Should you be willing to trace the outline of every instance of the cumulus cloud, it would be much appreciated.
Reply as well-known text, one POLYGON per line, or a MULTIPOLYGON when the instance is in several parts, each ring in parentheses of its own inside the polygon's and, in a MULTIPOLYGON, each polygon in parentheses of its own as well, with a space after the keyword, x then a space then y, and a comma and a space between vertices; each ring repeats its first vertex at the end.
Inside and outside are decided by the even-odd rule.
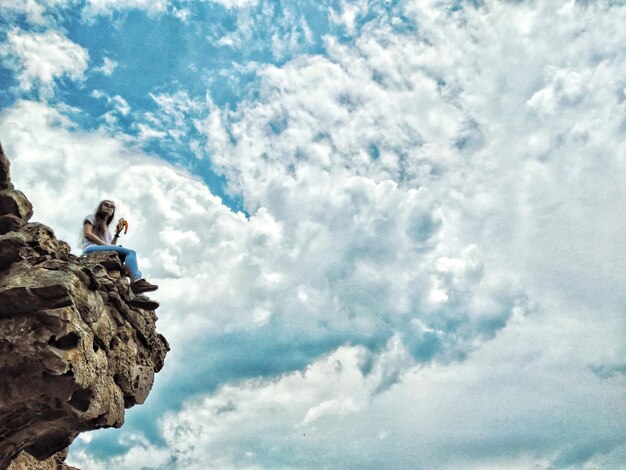
MULTIPOLYGON (((311 18, 301 11, 303 4, 296 2, 286 2, 279 8, 270 1, 233 3, 220 1, 220 3, 228 8, 241 7, 232 12, 236 21, 236 28, 221 36, 214 38, 218 45, 232 48, 248 57, 256 59, 260 55, 270 55, 275 61, 282 62, 313 49, 317 41, 309 23, 311 18)), ((324 3, 316 2, 307 3, 306 7, 320 15, 324 22, 325 8, 324 3)), ((215 36, 215 32, 210 36, 215 36)))
POLYGON ((111 97, 106 93, 100 90, 94 90, 91 94, 91 96, 97 99, 102 99, 106 100, 107 104, 111 104, 117 112, 118 112, 122 115, 127 115, 130 111, 130 107, 128 103, 125 99, 118 95, 111 97))
POLYGON ((181 21, 185 23, 187 23, 192 15, 191 11, 189 9, 185 8, 178 8, 174 7, 172 10, 172 14, 181 21))
MULTIPOLYGON (((325 36, 325 54, 300 56, 283 65, 258 66, 254 93, 236 106, 201 103, 189 93, 151 93, 161 112, 147 117, 144 137, 175 138, 180 127, 204 132, 212 164, 226 175, 232 191, 242 195, 249 217, 229 210, 197 180, 132 149, 132 137, 77 131, 74 122, 45 104, 21 101, 0 115, 5 150, 12 156, 16 184, 27 192, 37 211, 36 216, 70 239, 88 201, 114 194, 122 213, 133 225, 127 244, 140 246, 142 269, 159 283, 161 327, 174 346, 149 402, 171 410, 159 422, 160 445, 138 426, 120 430, 127 452, 115 458, 99 458, 80 442, 73 457, 86 468, 134 468, 142 460, 157 468, 363 466, 413 468, 418 461, 428 468, 495 468, 614 467, 624 463, 624 442, 623 369, 623 279, 626 275, 624 229, 626 190, 616 176, 624 173, 625 60, 623 55, 625 6, 604 3, 501 2, 467 3, 408 1, 386 6, 343 3, 327 13, 353 37, 349 40, 325 36), (66 188, 83 188, 79 199, 66 188)), ((259 37, 241 33, 233 43, 242 47, 259 37)), ((252 18, 243 8, 240 21, 252 18)), ((302 15, 294 9, 291 24, 302 15)))
POLYGON ((161 419, 160 428, 166 444, 161 448, 136 438, 131 452, 107 462, 83 454, 77 462, 89 468, 102 469, 108 465, 130 469, 135 461, 151 462, 150 468, 267 468, 321 465, 337 468, 357 467, 415 468, 417 461, 421 468, 514 468, 527 469, 619 467, 623 461, 624 410, 619 387, 604 387, 601 380, 581 369, 562 367, 573 358, 546 331, 537 318, 517 317, 503 334, 477 352, 467 361, 452 368, 436 364, 408 369, 402 382, 380 395, 370 395, 392 363, 402 363, 406 357, 399 342, 392 339, 377 359, 366 348, 342 347, 314 362, 301 372, 287 374, 275 380, 251 380, 235 385, 226 385, 214 394, 189 402, 178 413, 169 413, 161 419), (534 333, 536 349, 529 350, 526 340, 529 332, 534 333), (596 416, 602 416, 602 425, 597 427, 596 416))
MULTIPOLYGON (((40 104, 24 102, 2 117, 8 138, 7 150, 19 155, 13 167, 26 186, 33 188, 35 206, 37 195, 49 190, 66 199, 62 183, 85 188, 96 202, 99 190, 117 194, 129 220, 137 216, 136 240, 141 240, 148 272, 171 283, 171 302, 184 302, 184 315, 198 315, 205 333, 255 329, 272 319, 280 324, 298 321, 301 334, 321 334, 327 330, 343 333, 348 338, 366 338, 380 333, 383 339, 400 329, 418 350, 423 340, 414 338, 415 324, 410 320, 420 318, 419 335, 427 335, 435 353, 440 348, 452 357, 470 347, 478 336, 491 336, 524 298, 516 287, 485 276, 475 248, 463 248, 445 241, 444 215, 427 189, 401 189, 392 180, 378 183, 363 177, 349 177, 339 184, 322 172, 308 174, 297 186, 273 189, 273 211, 262 207, 249 219, 229 211, 200 184, 191 184, 162 165, 147 166, 127 160, 121 143, 101 135, 73 136, 69 119, 40 104), (202 289, 205 281, 228 287, 203 297, 185 294, 181 299, 176 289, 202 289), (88 139, 94 139, 101 150, 84 160, 88 139), (217 213, 207 213, 207 205, 221 207, 217 213), (60 162, 53 162, 54 149, 58 149, 60 162), (38 134, 37 142, 29 143, 29 135, 38 134), (163 187, 162 193, 151 190, 153 186, 163 187)), ((59 208, 43 201, 42 213, 64 227, 73 225, 59 208)), ((433 354, 424 352, 426 360, 433 354)))
POLYGON ((215 3, 219 4, 227 8, 241 8, 255 6, 258 2, 258 0, 209 0, 215 3))
POLYGON ((104 100, 111 109, 105 112, 101 117, 104 122, 104 127, 114 134, 120 134, 119 127, 119 119, 128 116, 131 111, 131 108, 129 104, 123 97, 116 95, 112 97, 102 90, 96 89, 91 92, 91 97, 95 98, 99 100, 104 100))
POLYGON ((69 5, 69 0, 0 0, 0 5, 4 15, 17 16, 23 15, 29 23, 36 25, 48 25, 54 23, 54 13, 64 9, 69 5))
POLYGON ((119 66, 118 62, 108 57, 104 57, 102 65, 93 69, 96 73, 97 72, 101 73, 106 76, 111 76, 116 68, 119 66))
POLYGON ((43 94, 51 94, 55 80, 66 77, 72 80, 79 81, 84 80, 84 73, 88 66, 89 54, 85 49, 70 40, 56 31, 50 30, 43 33, 33 33, 14 28, 7 33, 7 41, 0 49, 4 64, 14 70, 20 83, 20 88, 26 91, 39 88, 43 94))
POLYGON ((174 93, 169 93, 149 94, 150 97, 158 107, 158 111, 154 113, 147 113, 145 117, 147 121, 157 128, 166 131, 168 136, 180 144, 182 136, 188 134, 194 127, 194 123, 204 112, 205 106, 203 101, 192 99, 186 91, 178 91, 174 93))
POLYGON ((367 1, 361 0, 354 2, 347 2, 344 0, 340 0, 340 10, 331 9, 329 16, 332 22, 344 26, 349 34, 354 34, 357 23, 357 19, 367 12, 368 8, 367 1))
POLYGON ((151 14, 157 14, 166 12, 170 4, 170 0, 87 0, 82 13, 88 18, 92 18, 98 16, 110 16, 114 11, 133 10, 141 10, 151 14))
POLYGON ((206 133, 210 135, 209 146, 215 155, 214 162, 226 171, 233 187, 244 194, 251 208, 258 202, 266 202, 259 190, 271 183, 265 179, 276 173, 276 178, 294 179, 298 170, 310 165, 336 175, 366 175, 376 179, 411 180, 417 185, 458 162, 458 152, 453 152, 455 140, 464 122, 463 113, 451 103, 441 99, 436 80, 424 74, 410 72, 408 64, 419 51, 418 45, 402 39, 390 37, 397 42, 394 57, 383 57, 393 53, 367 44, 382 56, 365 62, 358 52, 330 40, 328 46, 331 58, 316 56, 299 59, 279 68, 269 66, 261 72, 260 99, 242 106, 236 112, 216 110, 207 122, 206 133), (379 59, 386 64, 398 64, 398 70, 374 66, 379 59), (415 80, 405 86, 399 83, 413 75, 415 80), (390 79, 388 85, 379 81, 390 79), (243 155, 255 155, 249 159, 243 155))
MULTIPOLYGON (((173 345, 172 362, 179 363, 191 347, 225 360, 232 351, 232 345, 216 345, 206 339, 235 334, 261 351, 287 347, 299 360, 284 363, 270 354, 255 358, 260 367, 271 367, 279 373, 302 365, 344 343, 361 344, 371 349, 366 384, 358 397, 329 397, 310 407, 300 420, 307 425, 327 416, 361 411, 370 398, 394 386, 413 363, 438 358, 445 362, 458 360, 493 335, 515 311, 526 314, 524 295, 518 288, 484 273, 474 247, 464 248, 445 241, 445 217, 427 189, 400 188, 391 180, 376 182, 361 176, 344 178, 339 184, 326 173, 309 168, 297 186, 274 187, 272 210, 261 207, 249 219, 224 207, 204 186, 162 164, 128 152, 123 143, 103 135, 73 133, 71 121, 44 104, 23 101, 2 115, 0 126, 7 137, 6 151, 14 156, 15 183, 26 188, 43 221, 57 228, 60 237, 72 240, 79 223, 76 215, 88 212, 96 201, 114 193, 120 211, 133 224, 133 234, 125 244, 141 247, 141 270, 161 284, 159 295, 163 311, 177 312, 164 320, 163 330, 173 345), (66 188, 78 188, 80 199, 66 188), (87 201, 93 201, 89 207, 79 208, 87 201)), ((172 368, 170 388, 189 381, 172 368)), ((195 374, 210 373, 215 364, 199 362, 195 374)), ((216 379, 226 382, 241 376, 235 369, 216 379)))
MULTIPOLYGON (((290 205, 291 197, 274 198, 275 192, 298 186, 311 166, 337 182, 357 174, 379 183, 390 178, 402 188, 426 187, 441 206, 455 236, 470 243, 482 239, 505 254, 512 246, 536 262, 548 238, 557 245, 577 232, 582 240, 608 219, 619 215, 620 188, 604 176, 623 168, 618 156, 624 153, 624 141, 619 138, 624 112, 623 58, 619 28, 624 6, 581 5, 573 2, 558 6, 541 2, 532 5, 491 2, 488 7, 443 8, 438 2, 406 2, 393 9, 388 22, 376 19, 349 45, 327 38, 327 56, 303 56, 280 67, 268 66, 260 71, 259 96, 234 110, 214 108, 204 124, 215 164, 227 174, 232 188, 242 193, 250 211, 261 205, 280 212, 283 204, 290 205), (415 28, 397 24, 392 18, 408 18, 415 28), (564 28, 557 31, 546 26, 555 17, 564 28), (583 210, 585 219, 582 223, 571 215, 583 210), (605 42, 603 31, 611 31, 605 42), (583 208, 594 206, 594 214, 583 208)), ((572 243, 578 257, 586 258, 588 250, 620 252, 620 241, 604 230, 595 234, 603 240, 589 247, 572 243)), ((568 262, 555 256, 543 272, 564 271, 568 262)))
POLYGON ((39 24, 44 23, 44 17, 43 15, 45 11, 44 7, 35 0, 2 0, 0 4, 5 12, 15 14, 24 14, 32 23, 39 24))
MULTIPOLYGON (((346 235, 339 222, 350 220, 359 236, 348 240, 348 251, 359 260, 345 285, 338 278, 338 297, 360 318, 363 312, 401 312, 404 304, 420 314, 407 320, 411 333, 403 336, 404 345, 416 359, 430 358, 445 342, 446 331, 455 337, 453 351, 462 356, 464 339, 481 345, 485 330, 468 325, 491 326, 492 335, 512 317, 502 312, 534 310, 512 291, 510 277, 497 287, 488 272, 516 273, 548 319, 540 349, 559 355, 558 366, 541 363, 551 374, 543 379, 547 388, 557 371, 575 358, 555 352, 587 337, 590 319, 615 328, 620 324, 620 294, 598 296, 596 292, 618 292, 624 270, 624 238, 615 235, 624 227, 622 204, 625 192, 611 175, 622 172, 624 102, 622 38, 619 27, 626 12, 623 6, 536 3, 526 4, 491 2, 486 7, 447 9, 439 2, 405 2, 388 14, 389 21, 372 21, 350 45, 326 38, 326 56, 303 56, 280 67, 268 66, 259 72, 258 96, 233 110, 214 107, 204 124, 214 162, 227 176, 233 189, 242 193, 250 213, 263 206, 280 225, 278 240, 282 243, 291 226, 301 233, 320 219, 334 241, 333 254, 339 252, 346 235), (385 232, 395 226, 388 207, 401 214, 414 187, 429 193, 442 220, 440 231, 432 218, 421 226, 434 228, 438 242, 432 259, 427 246, 413 256, 396 231, 385 242, 385 232), (328 203, 343 200, 338 190, 354 185, 354 200, 371 209, 375 219, 328 203), (444 314, 452 304, 471 314, 456 323, 444 314), (611 276, 595 276, 597 268, 612 265, 611 276), (439 251, 451 248, 450 239, 461 243, 453 256, 439 251), (416 268, 428 258, 435 270, 416 268), (397 191, 400 196, 387 206, 385 199, 397 191), (430 321, 431 310, 446 326, 430 321), (409 268, 401 264, 397 254, 405 254, 409 268), (556 17, 562 29, 548 27, 556 17), (485 318, 472 320, 477 311, 484 312, 485 318), (411 291, 420 302, 412 305, 411 291), (366 187, 375 188, 368 199, 366 187)), ((581 462, 594 462, 606 453, 620 454, 618 442, 586 454, 573 435, 569 445, 555 440, 539 459, 494 460, 494 465, 571 465, 570 456, 577 455, 581 462)), ((567 381, 588 380, 590 358, 612 357, 611 349, 598 346, 603 335, 598 331, 567 381)), ((321 403, 310 416, 325 410, 356 409, 355 401, 337 397, 321 403)), ((303 303, 321 298, 309 285, 298 289, 303 303)), ((564 396, 563 416, 574 412, 576 399, 564 396)), ((328 263, 342 273, 350 272, 338 257, 328 263)), ((623 346, 623 340, 612 334, 609 343, 623 346)), ((317 303, 317 311, 329 311, 328 304, 317 303)), ((324 255, 317 255, 317 265, 324 266, 324 255)), ((605 393, 597 380, 595 393, 605 393)), ((516 350, 523 364, 522 345, 516 350)), ((379 323, 369 331, 381 331, 379 323)))
MULTIPOLYGON (((192 12, 183 6, 177 6, 170 0, 87 0, 83 1, 63 0, 0 0, 0 6, 5 14, 24 17, 30 25, 38 25, 56 26, 63 23, 64 17, 70 8, 78 9, 82 14, 84 20, 92 20, 99 16, 110 16, 114 13, 129 10, 143 11, 152 16, 168 12, 185 23, 192 12)), ((247 0, 237 0, 244 6, 247 0)), ((108 66, 105 61, 104 67, 108 66)))
MULTIPOLYGON (((188 405, 179 413, 167 416, 163 422, 163 434, 170 450, 169 464, 179 468, 228 467, 269 464, 268 459, 283 457, 280 449, 273 450, 249 441, 242 446, 223 434, 232 432, 242 426, 254 428, 263 442, 272 434, 280 435, 284 445, 291 445, 291 441, 308 436, 314 439, 318 431, 316 427, 335 418, 356 413, 364 409, 369 401, 368 389, 373 389, 380 381, 381 369, 386 366, 379 361, 370 366, 367 375, 363 372, 366 362, 373 360, 367 349, 342 347, 311 365, 302 372, 289 374, 276 381, 251 381, 239 386, 227 386, 216 395, 188 405), (282 415, 280 420, 275 419, 277 414, 282 415)), ((394 356, 400 343, 392 340, 386 352, 394 356)))

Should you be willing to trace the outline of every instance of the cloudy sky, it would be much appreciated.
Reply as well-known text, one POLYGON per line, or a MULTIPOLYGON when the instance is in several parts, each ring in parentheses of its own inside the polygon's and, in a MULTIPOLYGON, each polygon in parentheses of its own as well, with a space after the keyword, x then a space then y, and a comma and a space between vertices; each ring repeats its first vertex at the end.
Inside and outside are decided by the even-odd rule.
POLYGON ((173 348, 146 404, 129 410, 124 428, 83 434, 70 448, 69 462, 85 469, 328 468, 495 469, 626 468, 626 3, 619 0, 0 0, 0 140, 12 161, 12 178, 35 205, 35 217, 74 246, 83 218, 103 198, 113 198, 131 227, 122 244, 137 248, 145 277, 159 284, 159 327, 173 348))

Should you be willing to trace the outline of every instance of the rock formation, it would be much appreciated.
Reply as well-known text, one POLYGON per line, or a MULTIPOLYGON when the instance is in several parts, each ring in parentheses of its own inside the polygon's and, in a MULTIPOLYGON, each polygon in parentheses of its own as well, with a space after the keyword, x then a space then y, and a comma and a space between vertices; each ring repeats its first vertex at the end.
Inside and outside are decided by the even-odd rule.
POLYGON ((68 452, 68 448, 43 461, 38 460, 31 456, 25 452, 21 452, 12 462, 8 469, 9 470, 80 470, 75 467, 68 466, 65 462, 68 452))
POLYGON ((119 257, 113 253, 102 253, 79 257, 74 256, 65 242, 56 239, 52 230, 41 224, 28 222, 33 213, 31 204, 22 192, 14 189, 9 172, 9 163, 0 146, 0 469, 63 469, 64 451, 80 432, 108 427, 119 427, 124 423, 124 409, 144 402, 152 386, 154 374, 160 370, 169 347, 164 337, 156 333, 155 324, 157 318, 154 312, 131 307, 132 294, 119 257), (35 462, 50 459, 37 467, 35 462))

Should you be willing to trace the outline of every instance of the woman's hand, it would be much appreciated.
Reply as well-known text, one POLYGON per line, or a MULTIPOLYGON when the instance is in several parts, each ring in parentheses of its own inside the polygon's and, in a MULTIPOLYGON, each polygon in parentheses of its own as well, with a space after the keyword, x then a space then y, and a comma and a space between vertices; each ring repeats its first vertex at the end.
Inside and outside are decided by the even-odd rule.
POLYGON ((124 234, 126 234, 128 230, 128 225, 127 221, 123 218, 120 218, 117 224, 115 236, 118 237, 120 233, 124 230, 124 234))

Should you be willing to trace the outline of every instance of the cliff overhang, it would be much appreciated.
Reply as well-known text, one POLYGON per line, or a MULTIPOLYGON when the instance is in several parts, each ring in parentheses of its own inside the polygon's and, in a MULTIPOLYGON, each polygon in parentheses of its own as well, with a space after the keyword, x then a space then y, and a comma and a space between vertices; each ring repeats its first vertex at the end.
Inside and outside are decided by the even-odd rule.
POLYGON ((139 309, 131 305, 132 296, 121 259, 114 253, 96 253, 79 257, 72 255, 68 244, 57 239, 49 227, 29 221, 33 213, 31 204, 21 191, 14 189, 9 173, 9 163, 0 147, 0 470, 20 467, 20 461, 33 460, 58 459, 80 432, 109 427, 119 427, 123 424, 125 409, 145 401, 152 386, 155 374, 162 368, 169 347, 164 337, 156 332, 156 315, 154 311, 139 309))

